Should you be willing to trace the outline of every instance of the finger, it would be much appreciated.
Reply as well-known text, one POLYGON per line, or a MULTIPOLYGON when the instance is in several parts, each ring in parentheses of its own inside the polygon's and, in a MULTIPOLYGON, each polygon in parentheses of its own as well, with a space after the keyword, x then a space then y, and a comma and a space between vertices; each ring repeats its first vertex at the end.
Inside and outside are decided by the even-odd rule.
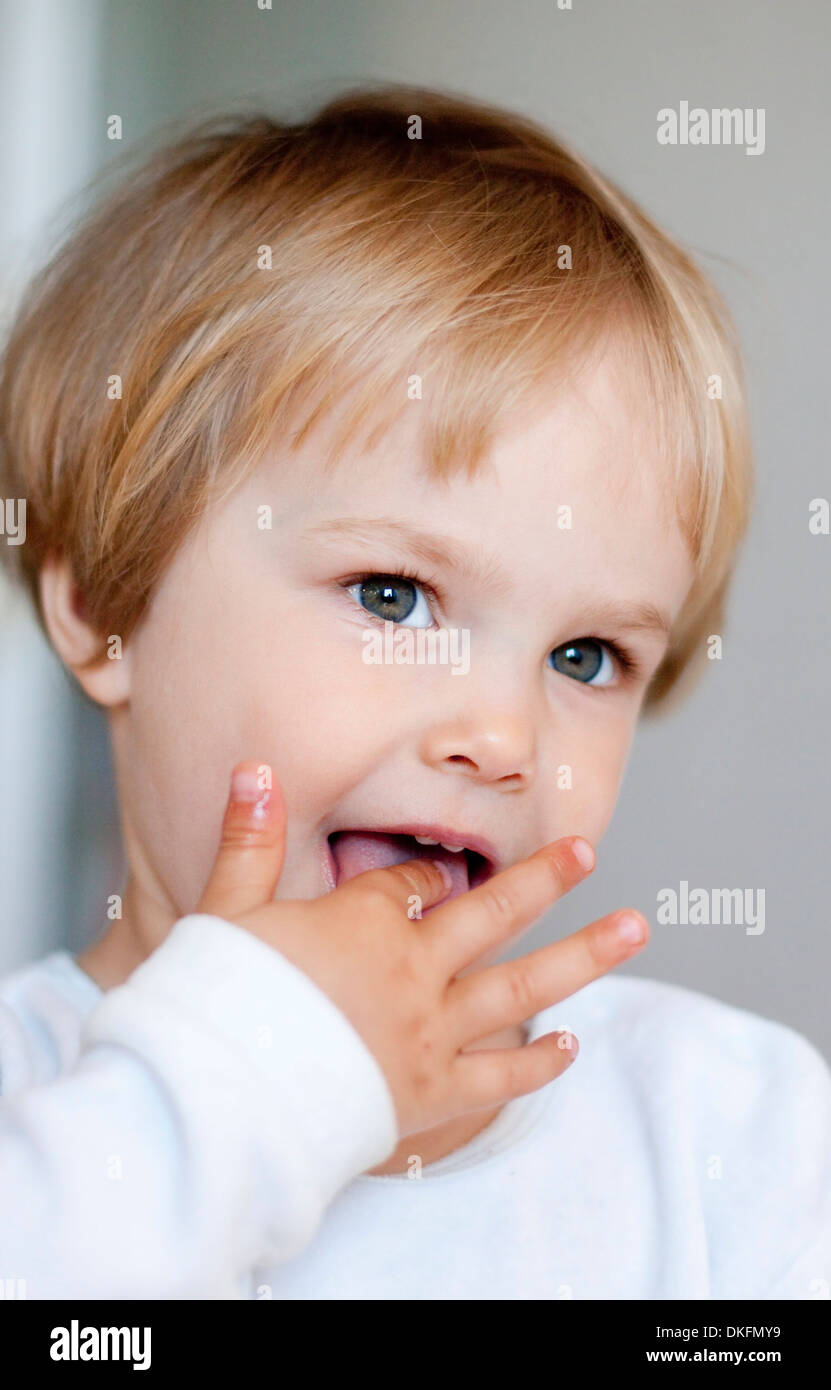
POLYGON ((511 938, 539 917, 543 911, 589 874, 595 863, 594 851, 587 841, 578 836, 559 840, 449 903, 432 915, 425 927, 432 944, 443 960, 448 975, 454 975, 463 967, 489 949, 511 938))
POLYGON ((235 765, 221 832, 221 841, 209 879, 195 911, 233 917, 271 901, 282 870, 285 850, 285 805, 281 790, 268 765, 247 761, 235 765))
POLYGON ((518 1048, 484 1049, 458 1054, 451 1064, 450 1079, 454 1097, 460 1106, 473 1110, 503 1103, 540 1088, 561 1075, 577 1056, 579 1045, 575 1036, 566 1029, 546 1034, 518 1048))
POLYGON ((450 983, 446 1001, 452 1012, 451 1024, 459 1047, 511 1025, 522 1023, 541 1010, 561 1001, 632 956, 645 945, 649 935, 648 923, 641 914, 628 909, 610 914, 562 940, 546 946, 516 960, 492 966, 450 983))
POLYGON ((412 920, 419 920, 426 909, 442 901, 452 889, 452 879, 445 865, 439 861, 415 859, 403 863, 364 871, 337 889, 336 893, 378 894, 389 903, 395 903, 412 920))

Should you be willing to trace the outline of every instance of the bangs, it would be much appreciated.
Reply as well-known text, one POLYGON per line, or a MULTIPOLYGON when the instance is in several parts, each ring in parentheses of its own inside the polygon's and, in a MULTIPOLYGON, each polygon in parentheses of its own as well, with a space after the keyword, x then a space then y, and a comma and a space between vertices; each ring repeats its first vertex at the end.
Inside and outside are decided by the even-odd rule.
POLYGON ((28 544, 5 561, 20 566, 38 608, 38 573, 48 553, 66 554, 93 627, 128 639, 165 568, 210 501, 230 493, 276 446, 299 448, 326 418, 338 416, 330 465, 346 445, 363 438, 372 449, 407 408, 422 410, 429 466, 441 477, 463 469, 472 477, 510 416, 591 366, 617 332, 624 336, 627 386, 666 463, 655 483, 675 502, 697 574, 649 700, 663 696, 693 653, 707 624, 715 624, 749 508, 751 456, 739 349, 732 321, 711 279, 638 205, 565 143, 513 113, 420 88, 391 87, 346 94, 294 125, 262 116, 216 118, 134 165, 118 190, 93 211, 32 284, 12 327, 0 374, 0 481, 7 496, 27 496, 28 544))
MULTIPOLYGON (((320 460, 323 470, 336 468, 347 446, 373 450, 410 409, 423 412, 425 451, 430 469, 438 478, 461 472, 473 478, 509 417, 591 370, 611 344, 618 343, 627 369, 623 383, 666 464, 653 485, 673 502, 695 563, 707 566, 718 526, 726 461, 718 404, 707 395, 707 367, 700 342, 653 282, 633 245, 627 259, 601 226, 589 226, 579 250, 580 260, 597 268, 597 274, 551 269, 549 244, 539 241, 500 249, 501 262, 459 298, 452 265, 445 268, 449 283, 441 287, 434 269, 420 294, 411 271, 406 294, 387 300, 375 321, 367 321, 365 305, 351 330, 343 321, 343 303, 360 300, 361 267, 350 283, 349 268, 341 265, 337 298, 341 314, 327 323, 316 359, 290 383, 266 377, 254 391, 258 403, 243 450, 253 468, 277 437, 299 450, 326 421, 333 424, 330 449, 320 460)), ((481 265, 482 248, 475 243, 456 248, 481 265)))

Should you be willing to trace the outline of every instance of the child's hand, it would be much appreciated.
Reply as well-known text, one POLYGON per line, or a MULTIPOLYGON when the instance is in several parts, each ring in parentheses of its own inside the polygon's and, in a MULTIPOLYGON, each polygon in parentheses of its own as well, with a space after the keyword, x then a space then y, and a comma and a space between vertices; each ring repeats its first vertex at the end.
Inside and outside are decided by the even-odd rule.
POLYGON ((417 894, 423 910, 442 901, 448 891, 444 868, 424 859, 364 872, 314 901, 272 901, 283 864, 286 816, 278 784, 267 795, 256 790, 256 764, 237 765, 214 868, 196 911, 226 917, 275 948, 311 978, 345 1014, 377 1059, 392 1092, 401 1138, 470 1111, 493 1107, 538 1088, 560 1075, 577 1055, 576 1040, 567 1032, 547 1034, 520 1048, 463 1049, 560 1001, 634 954, 648 938, 648 925, 639 913, 617 912, 525 957, 456 976, 473 962, 509 941, 592 870, 593 854, 585 840, 561 838, 418 921, 408 917, 408 901, 417 894), (619 931, 627 923, 641 932, 635 941, 619 931))

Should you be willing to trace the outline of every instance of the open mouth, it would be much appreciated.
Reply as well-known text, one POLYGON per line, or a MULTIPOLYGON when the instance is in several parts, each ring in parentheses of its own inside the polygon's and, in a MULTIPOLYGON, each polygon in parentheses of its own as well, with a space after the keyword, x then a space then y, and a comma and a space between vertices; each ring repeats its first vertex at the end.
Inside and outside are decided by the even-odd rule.
POLYGON ((447 837, 444 845, 426 830, 421 834, 365 830, 343 830, 328 835, 330 869, 335 888, 368 869, 381 868, 415 859, 434 859, 445 864, 451 877, 452 889, 444 902, 484 883, 495 871, 495 863, 489 856, 463 843, 455 849, 456 842, 447 837), (437 843, 423 843, 435 839, 437 843))

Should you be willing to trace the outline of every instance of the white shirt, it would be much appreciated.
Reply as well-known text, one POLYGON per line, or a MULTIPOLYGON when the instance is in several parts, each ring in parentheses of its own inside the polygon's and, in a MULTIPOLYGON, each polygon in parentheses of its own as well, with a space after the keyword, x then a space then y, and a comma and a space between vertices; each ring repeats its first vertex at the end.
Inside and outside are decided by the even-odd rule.
POLYGON ((25 1280, 26 1298, 523 1299, 830 1298, 831 1294, 831 1073, 817 1050, 796 1031, 693 991, 631 976, 606 976, 532 1019, 530 1037, 569 1026, 580 1040, 579 1056, 562 1077, 508 1104, 470 1143, 414 1175, 372 1176, 364 1171, 388 1157, 398 1140, 392 1099, 380 1067, 350 1022, 313 982, 278 952, 219 917, 193 915, 179 921, 163 944, 120 986, 103 994, 67 952, 58 951, 0 981, 0 1266, 5 1280, 25 1280))

